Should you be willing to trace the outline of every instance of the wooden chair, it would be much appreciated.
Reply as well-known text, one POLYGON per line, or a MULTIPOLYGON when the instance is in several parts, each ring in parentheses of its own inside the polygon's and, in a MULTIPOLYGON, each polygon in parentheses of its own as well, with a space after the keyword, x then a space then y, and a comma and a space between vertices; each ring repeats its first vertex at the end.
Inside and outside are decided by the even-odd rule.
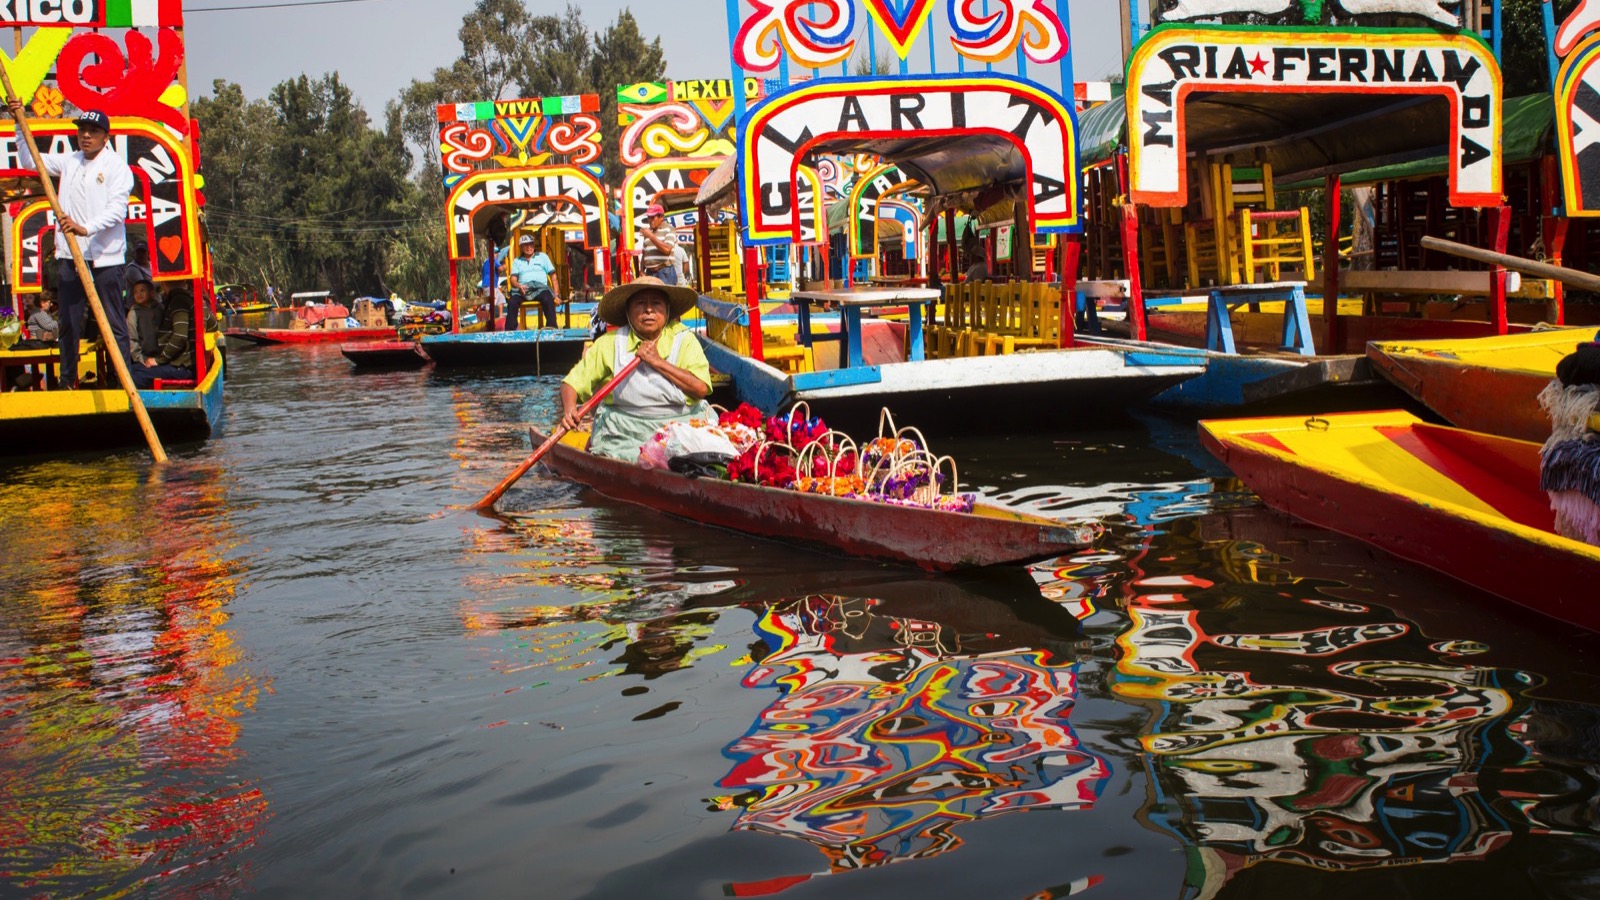
POLYGON ((1202 207, 1209 207, 1210 218, 1185 224, 1191 287, 1202 287, 1201 277, 1210 273, 1220 286, 1282 281, 1284 267, 1298 267, 1297 280, 1314 280, 1314 255, 1308 209, 1277 210, 1271 165, 1264 162, 1248 168, 1222 163, 1207 163, 1202 207))

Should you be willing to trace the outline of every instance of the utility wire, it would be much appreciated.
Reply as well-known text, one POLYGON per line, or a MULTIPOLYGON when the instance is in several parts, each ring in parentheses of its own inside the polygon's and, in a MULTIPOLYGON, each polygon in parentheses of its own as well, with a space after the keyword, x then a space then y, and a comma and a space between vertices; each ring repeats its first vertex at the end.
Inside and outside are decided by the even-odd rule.
POLYGON ((387 2, 387 0, 295 0, 295 2, 257 4, 233 6, 209 7, 196 7, 185 9, 186 13, 269 9, 331 5, 364 2, 387 2))

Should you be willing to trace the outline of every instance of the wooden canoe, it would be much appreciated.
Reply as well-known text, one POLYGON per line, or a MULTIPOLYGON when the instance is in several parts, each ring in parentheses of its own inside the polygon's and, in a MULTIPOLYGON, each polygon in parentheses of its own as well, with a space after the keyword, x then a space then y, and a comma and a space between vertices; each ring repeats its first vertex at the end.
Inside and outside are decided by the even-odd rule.
POLYGON ((224 331, 226 337, 263 345, 326 343, 337 343, 363 341, 382 341, 395 339, 396 329, 392 327, 379 328, 338 328, 334 329, 314 328, 299 329, 279 328, 235 328, 224 331))
POLYGON ((1555 376, 1556 365, 1581 343, 1596 338, 1592 328, 1575 328, 1471 339, 1379 342, 1368 344, 1367 353, 1374 366, 1389 380, 1450 423, 1464 429, 1541 443, 1551 436, 1551 423, 1536 398, 1555 376))
POLYGON ((1540 484, 1539 444, 1425 423, 1405 411, 1200 422, 1202 442, 1271 506, 1312 523, 1371 543, 1392 553, 1559 620, 1600 632, 1600 607, 1594 586, 1600 582, 1600 549, 1554 534, 1554 516, 1540 484))
MULTIPOLYGON (((585 449, 589 434, 571 432, 545 458, 543 463, 557 474, 590 487, 605 496, 703 524, 788 543, 804 545, 860 557, 908 564, 934 571, 949 571, 1028 561, 1062 555, 1092 544, 1102 530, 1095 524, 1065 523, 980 504, 971 515, 818 495, 705 478, 693 479, 676 473, 648 469, 590 454, 585 449)), ((533 430, 535 446, 548 436, 533 430)))
POLYGON ((341 345, 340 349, 343 356, 359 368, 416 368, 428 364, 430 360, 417 343, 412 341, 373 341, 341 345))

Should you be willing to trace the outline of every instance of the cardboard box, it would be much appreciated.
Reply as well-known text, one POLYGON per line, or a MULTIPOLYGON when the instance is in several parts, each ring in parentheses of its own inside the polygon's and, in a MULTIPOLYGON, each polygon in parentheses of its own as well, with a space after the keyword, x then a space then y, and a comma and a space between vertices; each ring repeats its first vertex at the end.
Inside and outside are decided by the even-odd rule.
POLYGON ((323 320, 322 325, 323 329, 334 330, 345 329, 347 325, 346 318, 332 317, 323 320))

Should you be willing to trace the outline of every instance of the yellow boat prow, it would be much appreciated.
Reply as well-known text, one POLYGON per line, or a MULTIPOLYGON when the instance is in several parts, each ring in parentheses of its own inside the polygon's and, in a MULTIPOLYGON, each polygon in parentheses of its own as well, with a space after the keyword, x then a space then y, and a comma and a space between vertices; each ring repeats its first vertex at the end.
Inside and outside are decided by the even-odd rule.
POLYGON ((1494 369, 1552 378, 1561 359, 1573 353, 1577 345, 1596 337, 1593 327, 1565 328, 1490 337, 1409 341, 1373 342, 1372 348, 1403 363, 1406 358, 1424 359, 1449 364, 1494 369))

